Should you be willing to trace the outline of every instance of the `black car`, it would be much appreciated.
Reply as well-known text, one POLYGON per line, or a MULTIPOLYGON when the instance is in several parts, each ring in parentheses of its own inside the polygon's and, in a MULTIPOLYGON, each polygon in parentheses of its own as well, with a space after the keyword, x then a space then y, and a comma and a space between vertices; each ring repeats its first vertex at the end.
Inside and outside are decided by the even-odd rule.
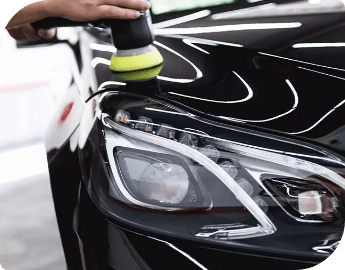
POLYGON ((87 27, 78 32, 77 42, 64 41, 75 55, 71 84, 47 132, 46 143, 53 196, 68 269, 138 270, 143 269, 230 269, 234 267, 245 269, 302 269, 314 266, 328 258, 339 244, 344 230, 345 206, 345 43, 344 5, 337 1, 308 1, 163 1, 154 0, 152 4, 152 16, 155 39, 154 44, 164 57, 163 67, 134 74, 115 74, 109 70, 109 59, 116 50, 112 44, 110 29, 102 27, 87 27))

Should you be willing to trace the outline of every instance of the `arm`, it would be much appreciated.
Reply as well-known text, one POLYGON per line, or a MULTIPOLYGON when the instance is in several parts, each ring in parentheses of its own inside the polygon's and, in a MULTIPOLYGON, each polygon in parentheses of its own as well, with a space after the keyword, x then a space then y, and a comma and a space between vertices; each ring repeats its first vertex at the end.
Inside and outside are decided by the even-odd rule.
POLYGON ((14 15, 8 24, 7 23, 6 29, 13 27, 19 26, 23 25, 49 17, 48 9, 47 9, 45 1, 41 1, 34 3, 30 4, 22 9, 16 14, 14 15))
POLYGON ((91 21, 101 19, 134 19, 140 16, 138 10, 146 10, 150 8, 150 3, 146 0, 68 0, 47 0, 45 1, 40 1, 29 5, 20 10, 10 21, 6 27, 8 28, 34 22, 35 21, 49 17, 63 17, 71 20, 80 21, 91 21))

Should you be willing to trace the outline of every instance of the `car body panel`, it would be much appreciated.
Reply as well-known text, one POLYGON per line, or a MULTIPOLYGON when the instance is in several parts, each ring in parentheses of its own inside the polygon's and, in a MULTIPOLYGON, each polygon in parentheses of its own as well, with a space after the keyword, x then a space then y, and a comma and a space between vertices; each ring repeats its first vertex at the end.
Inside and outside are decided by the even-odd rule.
MULTIPOLYGON (((338 43, 342 41, 343 13, 336 9, 320 12, 294 11, 292 15, 263 15, 258 17, 248 16, 244 18, 232 17, 214 20, 207 17, 166 28, 156 28, 156 46, 165 59, 162 71, 156 79, 133 84, 125 83, 109 70, 109 60, 114 51, 108 30, 90 28, 80 35, 79 49, 83 63, 78 80, 80 85, 78 101, 81 106, 71 106, 69 100, 59 108, 60 112, 52 120, 52 126, 46 141, 52 142, 48 148, 49 165, 54 199, 62 240, 69 269, 114 269, 118 270, 133 269, 226 269, 235 262, 246 268, 254 263, 270 269, 293 269, 309 267, 319 263, 329 256, 321 253, 285 252, 280 246, 292 248, 293 243, 287 240, 289 236, 271 238, 272 247, 258 248, 260 240, 246 240, 232 241, 227 245, 214 244, 199 240, 182 239, 139 228, 109 214, 91 194, 87 176, 94 174, 107 178, 102 169, 82 174, 91 168, 90 162, 100 156, 100 140, 94 133, 101 120, 103 98, 111 93, 130 92, 171 104, 208 121, 214 121, 241 131, 255 130, 265 140, 272 138, 285 138, 328 153, 341 161, 345 160, 344 111, 345 91, 345 68, 342 60, 344 48, 338 43), (314 43, 336 42, 340 47, 295 49, 292 45, 314 43), (60 120, 71 121, 70 128, 59 131, 60 120), (185 32, 208 28, 205 33, 189 34, 185 32), (240 25, 241 30, 233 31, 233 25, 240 25)), ((200 11, 196 10, 153 16, 154 24, 200 11)), ((210 16, 232 10, 230 6, 212 7, 210 16)), ((325 241, 340 238, 330 233, 325 241)))

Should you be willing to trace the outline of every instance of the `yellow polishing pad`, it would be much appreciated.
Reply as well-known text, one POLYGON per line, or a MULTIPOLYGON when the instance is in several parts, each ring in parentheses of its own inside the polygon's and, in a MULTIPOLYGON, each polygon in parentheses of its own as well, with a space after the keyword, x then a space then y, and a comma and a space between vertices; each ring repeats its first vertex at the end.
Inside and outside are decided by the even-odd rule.
POLYGON ((159 65, 163 63, 163 58, 159 51, 156 48, 152 51, 144 54, 132 56, 112 56, 111 59, 110 69, 115 72, 121 72, 134 71, 139 70, 146 69, 159 65))
POLYGON ((116 72, 115 75, 123 81, 128 82, 135 81, 139 81, 151 79, 157 76, 160 72, 162 70, 163 64, 161 64, 157 66, 151 68, 133 71, 127 72, 116 72))

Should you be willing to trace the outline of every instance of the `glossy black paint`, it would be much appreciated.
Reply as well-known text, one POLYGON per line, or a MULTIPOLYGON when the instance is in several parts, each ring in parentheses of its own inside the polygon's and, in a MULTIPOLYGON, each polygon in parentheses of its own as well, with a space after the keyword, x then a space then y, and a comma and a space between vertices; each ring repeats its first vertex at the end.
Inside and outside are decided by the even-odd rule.
POLYGON ((131 269, 135 270, 138 269, 200 269, 200 267, 180 253, 174 248, 179 247, 179 250, 184 252, 204 266, 207 269, 227 269, 230 265, 239 265, 246 269, 251 268, 255 263, 267 269, 289 269, 306 268, 314 266, 317 262, 307 261, 302 262, 293 257, 286 259, 270 256, 258 250, 250 250, 250 246, 240 245, 232 248, 228 248, 213 246, 208 246, 203 243, 194 243, 190 241, 180 240, 173 237, 163 237, 159 234, 153 235, 146 232, 135 229, 114 223, 105 218, 90 199, 90 197, 83 184, 80 191, 77 232, 80 238, 83 239, 84 252, 87 254, 86 259, 86 269, 115 269, 120 270, 131 269), (91 224, 87 227, 83 224, 91 224), (96 236, 93 232, 99 232, 96 236), (104 263, 108 261, 108 265, 104 263))
MULTIPOLYGON (((182 108, 204 118, 240 128, 251 129, 285 137, 331 150, 345 158, 344 117, 344 107, 341 103, 345 98, 345 74, 343 57, 345 48, 325 49, 295 49, 291 47, 294 43, 309 42, 335 42, 342 41, 343 14, 330 13, 292 16, 224 20, 213 22, 207 18, 184 24, 183 27, 199 27, 215 25, 256 23, 301 22, 302 26, 295 29, 249 30, 236 32, 210 33, 189 36, 210 40, 241 44, 244 48, 222 45, 218 46, 194 43, 200 48, 210 53, 207 54, 183 42, 184 36, 156 36, 156 45, 166 60, 159 78, 147 82, 128 84, 124 86, 106 86, 102 92, 127 91, 158 99, 182 108), (243 102, 223 103, 225 101, 245 100, 249 92, 248 86, 253 90, 253 97, 243 102), (292 84, 298 96, 298 106, 296 106, 296 97, 286 79, 292 84), (288 134, 306 130, 315 125, 311 130, 297 134, 288 134), (279 58, 273 55, 295 58, 295 60, 279 58), (170 81, 165 78, 179 79, 170 81), (260 50, 272 55, 263 54, 260 50)), ((82 170, 87 171, 91 162, 101 162, 101 145, 98 137, 91 131, 97 128, 92 116, 97 115, 99 94, 88 100, 84 107, 88 114, 81 116, 74 124, 77 129, 69 129, 62 135, 65 139, 59 147, 49 149, 49 167, 55 206, 66 257, 69 269, 202 269, 178 250, 184 252, 208 269, 229 269, 229 263, 249 268, 254 264, 270 269, 297 269, 311 267, 328 257, 321 254, 285 253, 281 250, 264 249, 258 250, 255 239, 237 241, 228 246, 187 239, 177 239, 172 236, 138 228, 113 217, 97 202, 91 198, 82 175, 82 170), (73 146, 83 132, 87 142, 79 149, 73 146), (93 127, 86 130, 85 126, 93 127)), ((99 86, 106 81, 121 82, 110 70, 107 65, 99 64, 94 68, 99 86)), ((97 37, 100 42, 110 42, 110 36, 103 30, 90 29, 90 33, 97 37)), ((269 242, 276 248, 283 244, 289 246, 290 242, 280 236, 273 236, 269 242)), ((153 22, 162 21, 187 12, 153 16, 153 22)), ((111 52, 93 50, 93 57, 110 58, 111 52)), ((95 174, 107 179, 101 163, 95 174)), ((210 10, 220 13, 230 8, 222 6, 210 10)))
MULTIPOLYGON (((215 249, 223 249, 224 253, 219 258, 215 255, 212 257, 219 263, 218 268, 213 268, 211 264, 206 268, 211 269, 219 269, 220 265, 223 264, 222 257, 227 251, 244 253, 255 260, 257 256, 266 258, 267 267, 272 267, 276 262, 277 257, 284 261, 286 269, 296 269, 314 265, 326 258, 324 254, 310 252, 310 248, 320 240, 315 241, 315 237, 319 239, 340 239, 341 237, 336 231, 324 225, 308 227, 300 227, 300 231, 290 234, 294 230, 294 226, 298 224, 289 219, 284 218, 285 214, 281 215, 277 214, 276 218, 270 215, 270 217, 278 228, 278 232, 273 235, 260 238, 244 240, 238 240, 225 243, 212 244, 207 241, 198 240, 191 238, 185 239, 178 247, 185 251, 196 246, 200 246, 215 249), (295 239, 300 239, 302 244, 296 245, 295 239)), ((139 223, 129 223, 124 220, 125 208, 121 207, 122 203, 118 202, 119 206, 111 213, 108 207, 103 206, 106 200, 109 192, 108 181, 112 178, 107 155, 104 152, 105 146, 102 138, 101 123, 96 119, 88 136, 88 140, 80 151, 80 159, 83 170, 83 177, 85 185, 91 193, 99 193, 105 195, 91 195, 93 202, 101 212, 103 216, 98 212, 99 218, 95 218, 91 212, 88 212, 90 220, 106 220, 119 226, 124 227, 131 231, 165 241, 169 244, 174 243, 176 239, 171 242, 173 235, 167 235, 166 231, 158 231, 151 228, 140 228, 139 223), (97 191, 93 190, 91 182, 97 182, 96 187, 97 191)), ((288 143, 263 136, 255 141, 251 140, 249 134, 247 138, 241 129, 237 131, 234 128, 231 133, 231 138, 235 140, 244 142, 249 141, 258 145, 266 145, 270 142, 272 148, 277 149, 304 154, 308 156, 319 156, 322 152, 318 153, 314 150, 305 148, 306 145, 301 145, 288 143)), ((116 93, 103 96, 100 106, 101 111, 111 115, 115 114, 117 105, 121 107, 121 101, 116 97, 119 96, 116 93)), ((192 252, 187 254, 203 265, 207 264, 207 259, 197 253, 192 252)), ((146 217, 154 223, 155 216, 148 212, 146 213, 133 209, 133 215, 146 217)), ((90 224, 92 221, 80 221, 79 229, 84 231, 89 229, 82 224, 90 224)), ((152 89, 152 85, 158 82, 152 81, 144 84, 138 83, 133 85, 141 86, 146 85, 150 87, 146 90, 152 89)), ((107 236, 107 240, 100 246, 108 246, 115 241, 111 237, 107 236)), ((135 102, 139 106, 150 106, 149 100, 146 102, 135 102)), ((182 124, 195 128, 188 121, 182 124)), ((132 86, 123 88, 123 92, 127 92, 132 86)), ((84 208, 83 203, 79 202, 79 207, 84 208)), ((147 117, 155 118, 148 113, 147 111, 147 117)), ((212 131, 208 129, 207 133, 212 135, 212 131)), ((93 228, 88 234, 92 234, 93 228)), ((137 243, 140 249, 141 243, 137 243)), ((123 105, 130 106, 124 102, 123 105)), ((85 238, 80 235, 81 239, 85 238)))
POLYGON ((72 152, 69 143, 67 143, 50 159, 49 168, 52 192, 59 229, 67 264, 69 269, 82 269, 81 257, 78 245, 78 240, 71 224, 72 219, 73 221, 74 208, 78 200, 77 192, 80 185, 81 176, 77 152, 72 152))
MULTIPOLYGON (((164 66, 160 76, 172 78, 191 80, 193 83, 175 83, 160 80, 161 92, 175 92, 198 98, 211 99, 222 102, 244 99, 248 93, 244 85, 231 71, 238 72, 253 90, 253 98, 245 102, 240 103, 224 104, 203 101, 171 95, 163 95, 169 100, 174 101, 206 114, 214 116, 223 116, 252 125, 288 133, 300 133, 300 136, 324 142, 327 136, 335 132, 338 136, 342 125, 343 105, 333 110, 345 97, 342 90, 345 77, 342 58, 344 54, 344 47, 332 48, 320 48, 296 49, 292 47, 295 43, 305 42, 341 42, 343 38, 342 26, 344 22, 344 17, 342 13, 331 13, 329 14, 315 14, 244 19, 232 19, 213 22, 206 18, 183 24, 183 28, 204 27, 231 24, 300 22, 303 26, 291 29, 231 31, 219 33, 210 33, 189 35, 192 38, 200 38, 244 45, 244 49, 230 46, 215 46, 195 44, 201 48, 211 53, 208 55, 182 42, 187 36, 181 36, 177 35, 166 37, 160 35, 156 37, 157 41, 185 57, 201 71, 203 76, 197 79, 197 73, 194 67, 188 62, 175 53, 158 46, 165 60, 164 66), (271 120, 270 119, 286 113, 293 108, 295 102, 293 93, 284 80, 290 79, 299 97, 299 104, 291 114, 271 120), (285 57, 293 57, 296 61, 282 59, 269 55, 261 54, 260 51, 285 57), (328 121, 319 121, 327 115, 328 121), (327 98, 323 97, 327 90, 327 98), (246 40, 248 37, 254 41, 246 40)), ((99 65, 95 68, 97 73, 102 73, 101 81, 117 80, 108 72, 106 66, 99 65)), ((342 141, 335 144, 330 143, 335 135, 326 144, 331 147, 341 148, 342 141)), ((109 58, 110 54, 94 52, 95 56, 109 58)))

